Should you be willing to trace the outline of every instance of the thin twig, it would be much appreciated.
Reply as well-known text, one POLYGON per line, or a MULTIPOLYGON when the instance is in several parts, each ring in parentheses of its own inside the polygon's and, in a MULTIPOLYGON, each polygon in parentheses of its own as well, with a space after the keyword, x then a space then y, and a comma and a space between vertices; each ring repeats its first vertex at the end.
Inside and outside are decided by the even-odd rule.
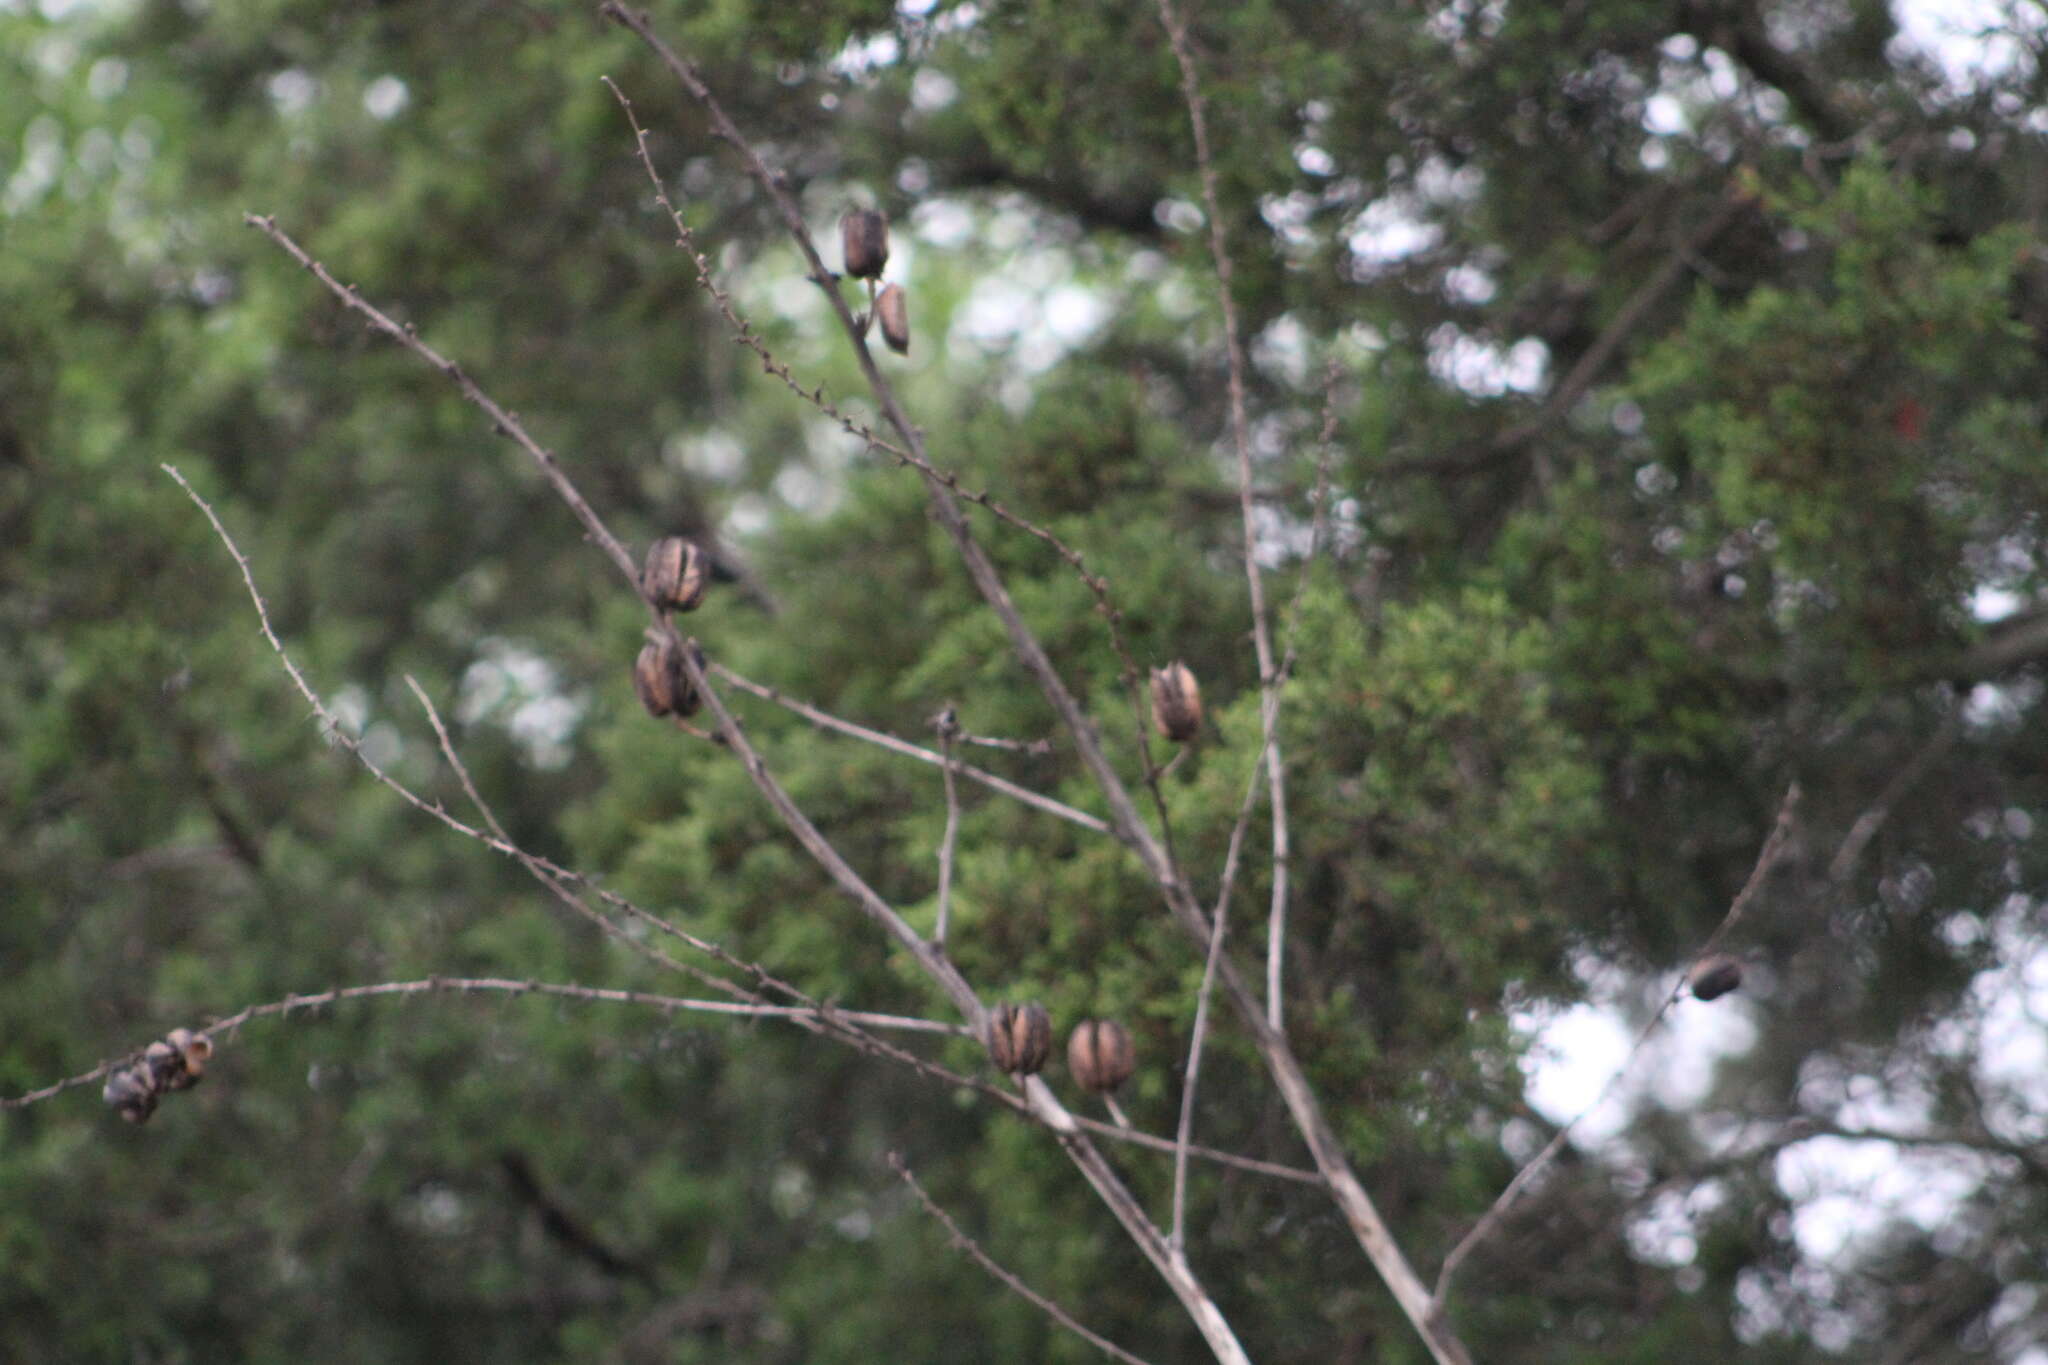
MULTIPOLYGON (((998 615, 1018 657, 1054 709, 1110 803, 1115 824, 1136 844, 1164 887, 1180 885, 1179 875, 1166 863, 1101 749, 1087 717, 1016 608, 1005 584, 965 520, 954 493, 929 470, 921 467, 934 515, 953 542, 973 582, 998 615)), ((736 127, 695 68, 654 33, 646 15, 610 0, 600 12, 638 35, 706 112, 716 136, 733 147, 774 207, 810 269, 810 277, 827 297, 881 411, 908 451, 925 460, 923 439, 879 369, 865 335, 823 261, 784 178, 772 172, 736 127)), ((1174 1293, 1220 1361, 1248 1363, 1248 1357, 1213 1299, 1183 1260, 1176 1258, 1117 1174, 1093 1147, 1048 1087, 1034 1077, 1027 1080, 1025 1091, 1081 1172, 1174 1293)), ((920 964, 929 972, 950 966, 921 942, 920 964)), ((709 694, 709 683, 692 659, 687 665, 693 682, 709 694)), ((731 728, 730 718, 720 709, 721 727, 731 728)))
MULTIPOLYGON (((880 731, 848 721, 766 685, 755 682, 715 660, 710 666, 715 675, 737 688, 789 710, 821 728, 835 731, 935 766, 945 766, 943 755, 880 731)), ((1107 821, 969 764, 953 760, 956 773, 1024 803, 1098 833, 1116 835, 1107 821)))
POLYGON ((367 318, 374 329, 383 332, 449 378, 468 401, 489 416, 493 431, 514 441, 533 458, 552 487, 582 523, 588 536, 608 557, 641 599, 654 609, 641 586, 638 567, 621 542, 607 528, 562 469, 557 457, 529 434, 515 414, 501 407, 469 377, 459 364, 426 344, 411 324, 401 324, 362 298, 353 287, 344 285, 277 225, 273 216, 246 213, 243 221, 263 233, 308 271, 349 308, 367 318))
MULTIPOLYGON (((1313 1086, 1282 1032, 1268 1027, 1258 996, 1226 956, 1219 965, 1218 981, 1249 1032, 1347 1225, 1440 1365, 1464 1365, 1470 1357, 1449 1327, 1431 1318, 1431 1298, 1354 1170, 1313 1086)), ((1017 657, 1053 709, 1109 807, 1110 822, 1137 857, 1185 934, 1205 945, 1211 927, 1169 851, 1144 823, 1125 785, 1101 748, 1093 725, 1031 630, 946 486, 927 473, 926 484, 934 517, 953 543, 972 581, 999 619, 1017 657)), ((705 111, 717 136, 736 148, 748 173, 775 208, 843 329, 878 406, 907 449, 922 456, 923 440, 880 371, 861 328, 828 273, 785 180, 770 170, 736 128, 693 67, 655 35, 646 16, 609 0, 600 12, 638 34, 705 111)), ((1063 1145, 1188 1310, 1213 1350, 1227 1360, 1244 1359, 1243 1350, 1198 1280, 1172 1257, 1155 1228, 1123 1203, 1129 1194, 1096 1154, 1062 1138, 1063 1145)), ((1051 1093, 1033 1077, 1025 1092, 1034 1097, 1051 1093)), ((1062 1107, 1054 1117, 1073 1122, 1062 1107)))
MULTIPOLYGON (((1434 1294, 1436 1311, 1441 1314, 1457 1271, 1476 1246, 1497 1229, 1519 1196, 1559 1153, 1578 1124, 1603 1104, 1630 1070, 1650 1038, 1685 989, 1686 974, 1682 974, 1638 1034, 1628 1051, 1592 1103, 1555 1132, 1547 1144, 1520 1170, 1485 1213, 1447 1255, 1439 1271, 1434 1294)), ((1795 781, 1788 788, 1750 874, 1717 927, 1694 956, 1694 963, 1710 955, 1746 912, 1783 853, 1794 829, 1800 789, 1795 781)))
POLYGON ((1019 1278, 993 1260, 927 1193, 899 1153, 888 1153, 889 1165, 912 1191, 927 1212, 947 1229, 953 1246, 965 1253, 993 1277, 1044 1313, 1059 1325, 1126 1365, 1148 1365, 1145 1361, 1082 1325, 1055 1302, 1032 1289, 1019 1278))
MULTIPOLYGON (((757 964, 738 958, 713 942, 697 937, 614 892, 590 884, 589 878, 536 855, 528 854, 507 839, 469 825, 406 787, 365 755, 307 680, 277 635, 247 559, 208 501, 199 495, 174 466, 163 467, 206 517, 241 573, 264 636, 282 666, 333 741, 351 753, 373 777, 413 807, 496 852, 531 862, 553 879, 589 887, 600 900, 753 977, 760 986, 801 1002, 793 1006, 769 1006, 745 989, 714 975, 706 982, 734 995, 747 1012, 788 1019, 881 1056, 907 1064, 935 1080, 978 1092, 1019 1113, 1029 1115, 1029 1105, 1011 1091, 951 1071, 873 1039, 849 1026, 918 1027, 967 1035, 961 1026, 928 1021, 917 1025, 890 1023, 903 1017, 842 1010, 817 1002, 757 964)), ((1254 1173, 1301 1183, 1321 1183, 1315 1172, 1199 1145, 1190 1148, 1195 1157, 1254 1173)), ((133 1057, 111 1061, 22 1096, 0 1099, 0 1109, 20 1108, 100 1079, 133 1057)), ((1103 1136, 1169 1154, 1176 1150, 1173 1140, 1071 1114, 1074 1124, 1103 1136)), ((274 1006, 253 1006, 229 1018, 228 1023, 288 1012, 306 1006, 373 993, 369 988, 345 988, 339 991, 291 998, 274 1006)))
POLYGON ((953 743, 959 726, 953 708, 949 705, 940 715, 937 726, 943 761, 941 766, 946 806, 946 815, 939 856, 936 924, 933 942, 943 950, 947 940, 956 845, 960 816, 960 807, 954 774, 953 743))
MULTIPOLYGON (((691 257, 699 283, 732 330, 734 342, 755 353, 765 371, 869 448, 919 472, 967 502, 982 507, 996 519, 1045 543, 1070 567, 1092 594, 1129 679, 1139 674, 1122 632, 1123 613, 1114 603, 1107 578, 1091 570, 1082 554, 1050 529, 1010 509, 986 491, 970 488, 953 472, 934 465, 924 455, 920 442, 893 443, 828 399, 822 385, 805 388, 787 364, 773 355, 715 278, 709 258, 696 246, 695 235, 668 194, 648 147, 648 136, 627 96, 610 77, 603 77, 634 131, 638 157, 677 233, 677 245, 691 257)), ((831 296, 855 339, 864 345, 868 329, 847 309, 834 277, 811 246, 806 252, 814 271, 812 279, 831 296)), ((709 102, 710 94, 693 73, 682 75, 688 63, 660 44, 641 18, 615 16, 657 50, 697 97, 709 102)), ((713 120, 720 137, 742 152, 759 178, 773 176, 719 111, 713 120)), ((1047 741, 975 740, 979 743, 1050 753, 1047 741)), ((785 224, 802 222, 785 214, 785 224)))
POLYGON ((1886 785, 1874 802, 1859 815, 1829 864, 1828 877, 1837 884, 1848 880, 1867 846, 1887 821, 1895 805, 1933 766, 1952 746, 1960 733, 1959 714, 1951 714, 1886 785))
POLYGON ((1191 124, 1223 324, 1228 370, 1228 389, 1232 442, 1236 457, 1244 546, 1244 563, 1261 691, 1261 727, 1271 814, 1273 872, 1267 939, 1266 1012, 1269 1029, 1284 1033, 1284 967, 1291 857, 1284 767, 1278 731, 1280 673, 1269 626, 1262 576, 1259 566, 1250 433, 1246 405, 1246 364, 1241 327, 1233 291, 1234 265, 1230 254, 1207 127, 1206 108, 1185 22, 1171 0, 1158 0, 1159 12, 1180 70, 1182 91, 1191 124))
POLYGON ((1191 1032, 1177 1133, 1172 1199, 1171 1244, 1177 1249, 1183 1248, 1187 1163, 1202 1055, 1208 1023, 1208 1012, 1222 950, 1228 909, 1244 838, 1259 790, 1260 768, 1264 760, 1263 752, 1256 757, 1229 841, 1217 900, 1211 916, 1212 928, 1191 1032))
MULTIPOLYGON (((668 1012, 689 1012, 819 1023, 828 1015, 869 1028, 962 1035, 966 1030, 950 1023, 889 1014, 680 997, 646 992, 503 978, 434 977, 337 988, 315 993, 290 995, 281 1000, 248 1006, 193 1032, 209 1037, 233 1031, 253 1020, 285 1016, 349 1000, 444 993, 473 994, 537 995, 594 1002, 648 1006, 668 1012)), ((20 1096, 0 1098, 0 1109, 20 1109, 101 1079, 140 1055, 139 1050, 20 1096)))
MULTIPOLYGON (((511 857, 527 856, 499 832, 492 833, 463 822, 440 805, 420 797, 371 759, 311 686, 276 633, 247 558, 209 502, 198 493, 174 466, 161 466, 203 513, 237 566, 257 614, 261 632, 297 690, 313 710, 330 739, 351 754, 374 777, 410 805, 460 833, 511 857)), ((577 900, 571 906, 617 942, 665 967, 693 977, 703 983, 744 997, 746 992, 724 978, 679 961, 621 931, 615 921, 577 900)), ((712 944, 688 934, 667 921, 617 896, 604 896, 607 902, 653 927, 731 965, 748 967, 712 944)), ((550 876, 567 880, 582 880, 544 860, 538 860, 550 876)))

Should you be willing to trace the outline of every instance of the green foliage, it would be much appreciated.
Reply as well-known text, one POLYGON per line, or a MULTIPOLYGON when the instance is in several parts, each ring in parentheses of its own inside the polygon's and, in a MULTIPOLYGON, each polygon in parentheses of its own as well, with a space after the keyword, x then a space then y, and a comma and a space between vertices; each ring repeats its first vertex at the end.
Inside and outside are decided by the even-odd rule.
MULTIPOLYGON (((1791 780, 1805 792, 1794 848, 1733 933, 1752 983, 1724 1006, 1681 1005, 1671 1032, 1694 1040, 1710 1007, 1751 1025, 1702 1098, 1641 1097, 1626 1142, 1569 1153, 1462 1273, 1451 1320, 1485 1361, 1834 1360, 1930 1341, 2012 1360, 2048 1336, 2011 1249, 2041 1244, 2040 1100, 1986 1044, 2040 950, 2044 518, 2042 156, 2019 69, 1961 100, 1902 57, 1885 4, 1348 6, 1264 0, 1189 13, 1249 346, 1259 557, 1291 671, 1280 716, 1292 842, 1286 1026, 1359 1171, 1425 1280, 1550 1129, 1525 1092, 1532 1025, 1587 1001, 1630 1017, 1721 921, 1791 780), (1907 1116, 1973 1184, 1944 1232, 1904 1220, 1816 1258, 1777 1160, 1816 1131, 1907 1116), (1829 865, 1853 828, 1876 831, 1839 877, 1829 865)), ((1054 741, 1048 754, 964 747, 962 757, 1100 816, 1106 806, 929 512, 921 481, 765 376, 696 286, 600 74, 627 90, 697 244, 767 347, 860 423, 877 422, 858 371, 761 195, 646 49, 586 6, 274 4, 1 8, 0 135, 0 1094, 10 1097, 243 1005, 352 983, 467 974, 697 993, 376 782, 314 726, 259 631, 235 565, 159 464, 183 470, 234 532, 292 657, 371 759, 460 821, 476 819, 404 680, 416 677, 509 834, 830 1003, 950 1019, 919 974, 792 841, 730 753, 650 721, 627 680, 645 619, 541 478, 440 377, 366 330, 241 219, 264 212, 516 409, 622 539, 696 534, 730 573, 688 624, 711 658, 792 696, 925 745, 948 704, 973 734, 1054 741)), ((882 1161, 894 1149, 1002 1264, 1151 1361, 1203 1359, 1200 1336, 1046 1135, 976 1096, 791 1028, 583 1002, 440 995, 308 1009, 230 1035, 207 1082, 131 1130, 81 1089, 0 1116, 0 1358, 12 1360, 1077 1360, 1096 1356, 955 1252, 882 1161)), ((781 169, 820 235, 854 201, 890 211, 916 342, 884 364, 943 467, 1058 537, 1106 580, 1132 663, 1191 665, 1212 723, 1158 778, 1181 866, 1208 905, 1249 789, 1244 862, 1226 906, 1230 960, 1260 982, 1273 877, 1222 334, 1178 67, 1151 5, 769 5, 723 0, 653 14, 781 169)), ((1121 845, 963 782, 949 954, 983 996, 1127 1022, 1140 1062, 1120 1102, 1141 1129, 1173 1132, 1202 961, 1121 845)), ((1420 1361, 1423 1350, 1318 1190, 1195 1162, 1188 1254, 1256 1358, 1420 1361)), ((726 690, 777 779, 876 890, 929 932, 946 814, 939 772, 726 690)), ((975 531, 1133 789, 1145 785, 1143 698, 1088 587, 1051 545, 970 506, 975 531)), ((1306 1160, 1254 1049, 1218 1004, 1195 1136, 1270 1161, 1306 1160)), ((1168 1207, 1170 1158, 1109 1148, 1147 1209, 1168 1207)), ((894 1035, 951 1069, 988 1074, 968 1039, 894 1035)))

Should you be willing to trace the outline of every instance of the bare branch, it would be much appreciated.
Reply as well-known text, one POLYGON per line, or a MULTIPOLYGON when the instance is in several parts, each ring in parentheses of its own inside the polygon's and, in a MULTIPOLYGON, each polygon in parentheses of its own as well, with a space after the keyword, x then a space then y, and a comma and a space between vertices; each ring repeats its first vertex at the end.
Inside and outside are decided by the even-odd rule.
POLYGON ((1217 901, 1210 918, 1212 926, 1190 1039, 1177 1134, 1172 1201, 1171 1242, 1176 1249, 1183 1247, 1187 1161, 1209 1006, 1220 960, 1229 905, 1244 838, 1256 803, 1263 752, 1256 759, 1229 839, 1217 901))
MULTIPOLYGON (((373 762, 311 686, 275 632, 249 562, 213 508, 172 465, 163 465, 165 472, 175 480, 206 517, 238 567, 257 614, 262 634, 303 698, 309 703, 331 740, 351 754, 376 779, 416 809, 430 815, 448 827, 501 853, 526 861, 530 858, 497 829, 490 833, 459 820, 438 803, 425 800, 373 762)), ((623 932, 615 921, 571 895, 564 899, 576 913, 592 921, 614 941, 660 965, 742 998, 749 994, 741 987, 691 964, 685 964, 623 932)), ((600 892, 607 903, 695 949, 766 979, 766 973, 725 953, 722 948, 688 934, 663 919, 620 897, 600 892)), ((557 882, 582 881, 576 875, 538 858, 529 860, 547 873, 543 880, 558 896, 563 894, 557 882)))
POLYGON ((258 229, 313 275, 348 308, 364 316, 375 330, 381 331, 447 376, 467 400, 490 417, 493 431, 514 441, 533 458, 550 484, 577 517, 592 541, 605 553, 643 601, 647 600, 640 586, 638 566, 622 544, 614 537, 563 471, 557 458, 528 433, 515 414, 502 408, 472 380, 456 361, 445 357, 421 340, 411 324, 400 324, 361 297, 354 288, 344 285, 277 225, 272 216, 247 213, 244 222, 258 229))
POLYGON ((949 704, 940 715, 937 724, 943 759, 942 771, 946 808, 946 817, 939 854, 939 873, 934 941, 943 951, 947 938, 956 845, 960 814, 952 751, 958 724, 954 710, 949 704))
MULTIPOLYGON (((880 1013, 721 1000, 694 999, 646 992, 503 978, 430 978, 337 988, 310 994, 294 994, 277 1001, 251 1005, 193 1032, 208 1038, 233 1031, 253 1020, 282 1017, 348 1000, 447 993, 464 994, 537 995, 590 1002, 643 1005, 667 1012, 688 1012, 818 1023, 830 1016, 867 1028, 964 1035, 965 1029, 944 1022, 880 1013)), ((101 1079, 141 1055, 138 1051, 20 1096, 0 1098, 0 1109, 20 1109, 101 1079)))
MULTIPOLYGON (((1447 1255, 1440 1269, 1434 1295, 1436 1312, 1441 1312, 1458 1269, 1476 1246, 1497 1229, 1518 1197, 1559 1153, 1580 1121, 1607 1101, 1685 988, 1686 975, 1682 973, 1635 1039, 1627 1054, 1591 1104, 1559 1129, 1531 1161, 1520 1170, 1485 1213, 1447 1255)), ((1694 957, 1695 963, 1711 954, 1745 913, 1784 852, 1794 827, 1801 790, 1795 781, 1788 788, 1750 874, 1721 921, 1694 957)))
MULTIPOLYGON (((851 722, 743 676, 722 663, 712 661, 710 670, 719 678, 744 691, 792 711, 817 726, 863 740, 902 755, 944 767, 946 759, 939 753, 916 745, 892 735, 851 722)), ((1116 834, 1106 821, 979 768, 954 759, 954 772, 1045 812, 1103 834, 1116 834)))
POLYGON ((1829 880, 1839 884, 1849 879, 1868 844, 1885 824, 1898 801, 1915 786, 1952 746, 1960 733, 1960 714, 1951 714, 1895 775, 1866 810, 1861 813, 1840 845, 1828 868, 1829 880))
MULTIPOLYGON (((877 403, 906 450, 918 458, 934 514, 953 543, 978 590, 996 611, 1019 657, 1068 730, 1085 765, 1096 776, 1112 808, 1113 821, 1166 885, 1179 885, 1179 877, 1141 820, 1100 746, 1090 722, 1019 613, 999 575, 964 519, 953 491, 930 470, 921 433, 909 419, 868 348, 866 336, 822 259, 785 180, 770 170, 731 121, 694 68, 655 34, 646 15, 609 0, 600 12, 639 35, 706 112, 717 135, 733 147, 774 206, 838 319, 877 403)), ((1248 1359, 1223 1315, 1182 1258, 1175 1257, 1122 1183, 1049 1089, 1032 1077, 1025 1090, 1080 1170, 1171 1288, 1220 1360, 1234 1362, 1248 1359)), ((857 880, 830 849, 781 798, 750 748, 743 755, 750 772, 803 842, 849 893, 857 880)), ((910 946, 925 971, 943 984, 955 980, 968 1003, 974 996, 942 956, 921 940, 910 946)), ((722 733, 731 741, 745 742, 688 650, 684 656, 692 679, 718 714, 722 733)), ((978 1029, 985 1025, 977 1002, 967 1013, 978 1029)))
POLYGON ((1143 1360, 1082 1325, 1055 1302, 1033 1290, 1019 1278, 1001 1266, 938 1205, 924 1189, 899 1153, 892 1152, 887 1155, 890 1166, 913 1192, 926 1211, 947 1229, 953 1246, 965 1253, 993 1277, 1044 1313, 1060 1326, 1080 1337, 1112 1357, 1129 1365, 1148 1365, 1143 1360))
POLYGON ((1255 649, 1261 683, 1261 727, 1271 810, 1273 871, 1267 942, 1266 1013, 1269 1029, 1284 1033, 1284 962, 1291 858, 1284 767, 1278 732, 1280 674, 1271 636, 1258 553, 1250 435, 1246 407, 1246 365, 1241 327, 1233 292, 1234 267, 1228 246, 1206 120, 1206 103, 1199 82, 1186 25, 1172 0, 1158 0, 1159 12, 1180 70, 1183 97, 1190 117, 1224 329, 1232 442, 1236 456, 1244 546, 1244 558, 1255 649))

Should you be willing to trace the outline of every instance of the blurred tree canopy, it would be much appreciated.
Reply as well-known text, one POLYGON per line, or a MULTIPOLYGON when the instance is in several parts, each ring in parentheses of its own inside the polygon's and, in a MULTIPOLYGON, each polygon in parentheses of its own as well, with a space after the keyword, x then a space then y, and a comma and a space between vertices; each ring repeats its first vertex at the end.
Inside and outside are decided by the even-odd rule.
MULTIPOLYGON (((2048 285, 2041 28, 2015 24, 1965 80, 1904 39, 1881 0, 1432 0, 1400 4, 1191 5, 1248 337, 1263 555, 1300 659, 1283 709, 1295 842, 1289 1027, 1366 1182, 1425 1279, 1556 1123, 1525 1094, 1533 1029, 1586 1002, 1640 1023, 1741 887, 1789 783, 1804 791, 1793 849, 1737 932, 1751 984, 1672 1016, 1712 1084, 1639 1087, 1620 1137, 1573 1148, 1462 1272, 1451 1318, 1482 1361, 2021 1360, 2048 1347, 2048 928, 2044 882, 2048 285), (1329 483, 1327 554, 1305 557, 1319 465, 1329 483)), ((453 811, 467 807, 403 681, 417 677, 512 834, 832 1001, 930 1015, 939 1003, 791 842, 728 754, 654 726, 627 681, 643 621, 546 486, 437 374, 373 336, 241 219, 264 212, 518 410, 622 536, 700 535, 730 571, 692 625, 716 660, 858 721, 916 739, 949 701, 974 733, 1045 738, 1056 729, 903 471, 874 458, 735 347, 654 203, 605 74, 634 98, 669 186, 742 310, 805 383, 858 395, 858 374, 763 200, 644 47, 579 4, 7 3, 0 20, 0 1094, 13 1096, 249 1003, 350 984, 461 973, 688 991, 553 905, 520 869, 406 807, 321 737, 263 641, 231 559, 159 464, 182 469, 237 535, 293 656, 378 762, 453 811)), ((879 1161, 896 1148, 1000 1262, 1153 1362, 1206 1358, 1201 1340, 1039 1128, 796 1030, 562 1001, 440 998, 341 1005, 243 1029, 203 1086, 131 1129, 81 1090, 0 1117, 0 1354, 11 1361, 1096 1359, 955 1252, 879 1161)), ((1060 534, 1108 578, 1140 661, 1191 664, 1217 725, 1165 781, 1182 855, 1211 892, 1260 734, 1214 283, 1180 78, 1154 8, 1111 0, 715 2, 652 12, 783 170, 821 236, 849 204, 890 213, 916 341, 893 371, 939 462, 1060 534)), ((990 997, 1126 1019, 1139 1041, 1132 1119, 1171 1132, 1200 963, 1117 845, 973 788, 964 796, 952 948, 990 997)), ((1425 1357, 1328 1201, 1315 1189, 1197 1165, 1191 1253, 1255 1357, 1397 1362, 1425 1357)), ((944 816, 938 773, 748 703, 747 723, 792 794, 882 893, 928 927, 944 816)), ((1118 668, 1087 589, 1040 541, 979 521, 1021 607, 1136 775, 1118 668)), ((1204 1071, 1199 1140, 1297 1165, 1303 1153, 1251 1050, 1226 1022, 1204 1071)), ((1059 745, 988 765, 1091 810, 1087 776, 1059 745)), ((1254 858, 1238 891, 1236 950, 1253 961, 1272 868, 1254 858)), ((1170 1161, 1116 1147, 1141 1197, 1164 1200, 1170 1161)), ((967 1070, 987 1063, 959 1039, 931 1051, 967 1070)))

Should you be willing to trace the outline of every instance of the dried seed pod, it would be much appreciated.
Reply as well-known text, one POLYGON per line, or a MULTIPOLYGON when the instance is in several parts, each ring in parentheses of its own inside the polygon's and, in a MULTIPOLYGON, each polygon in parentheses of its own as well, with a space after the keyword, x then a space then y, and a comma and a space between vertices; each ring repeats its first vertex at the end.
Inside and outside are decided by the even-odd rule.
POLYGON ((152 1041, 144 1051, 141 1066, 146 1069, 153 1089, 160 1091, 182 1089, 191 1083, 185 1080, 185 1060, 177 1048, 167 1041, 152 1041))
POLYGON ((875 300, 874 312, 885 341, 890 348, 899 354, 907 354, 910 343, 910 333, 907 312, 907 295, 901 285, 892 283, 884 287, 875 300))
POLYGON ((1743 976, 1743 966, 1737 958, 1724 954, 1717 954, 1703 959, 1694 965, 1688 974, 1688 985, 1693 995, 1699 1000, 1710 1001, 1736 990, 1740 986, 1743 976))
POLYGON ((853 210, 843 216, 840 224, 844 265, 847 274, 857 279, 878 279, 889 256, 888 222, 885 214, 877 210, 853 210))
POLYGON ((670 715, 689 716, 699 709, 701 701, 684 667, 680 650, 665 636, 648 642, 637 657, 633 672, 636 693, 649 714, 658 718, 670 715))
POLYGON ((175 1090, 189 1089, 203 1078, 206 1063, 213 1053, 212 1039, 184 1028, 170 1030, 164 1041, 178 1052, 183 1064, 182 1070, 169 1084, 168 1088, 175 1090))
POLYGON ((707 556, 695 542, 680 536, 668 536, 655 541, 648 551, 642 574, 642 590, 659 609, 688 612, 695 609, 703 599, 709 579, 707 556))
POLYGON ((103 1099, 127 1122, 139 1124, 147 1120, 159 1102, 152 1075, 144 1064, 138 1063, 117 1070, 110 1075, 103 1088, 103 1099))
POLYGON ((1008 1074, 1028 1076, 1041 1072, 1049 1057, 1052 1043, 1049 1015, 1037 1002, 1019 1006, 1005 1003, 997 1007, 990 1015, 988 1044, 991 1057, 998 1069, 1008 1074))
POLYGON ((1176 661, 1165 668, 1152 670, 1150 686, 1154 724, 1162 736, 1177 742, 1185 742, 1195 737, 1202 725, 1203 713, 1198 684, 1190 669, 1182 662, 1176 661))
POLYGON ((1115 1090, 1133 1075, 1134 1055, 1131 1039, 1122 1025, 1112 1020, 1090 1020, 1078 1025, 1070 1036, 1068 1047, 1068 1067, 1075 1081, 1087 1092, 1101 1094, 1115 1090))

